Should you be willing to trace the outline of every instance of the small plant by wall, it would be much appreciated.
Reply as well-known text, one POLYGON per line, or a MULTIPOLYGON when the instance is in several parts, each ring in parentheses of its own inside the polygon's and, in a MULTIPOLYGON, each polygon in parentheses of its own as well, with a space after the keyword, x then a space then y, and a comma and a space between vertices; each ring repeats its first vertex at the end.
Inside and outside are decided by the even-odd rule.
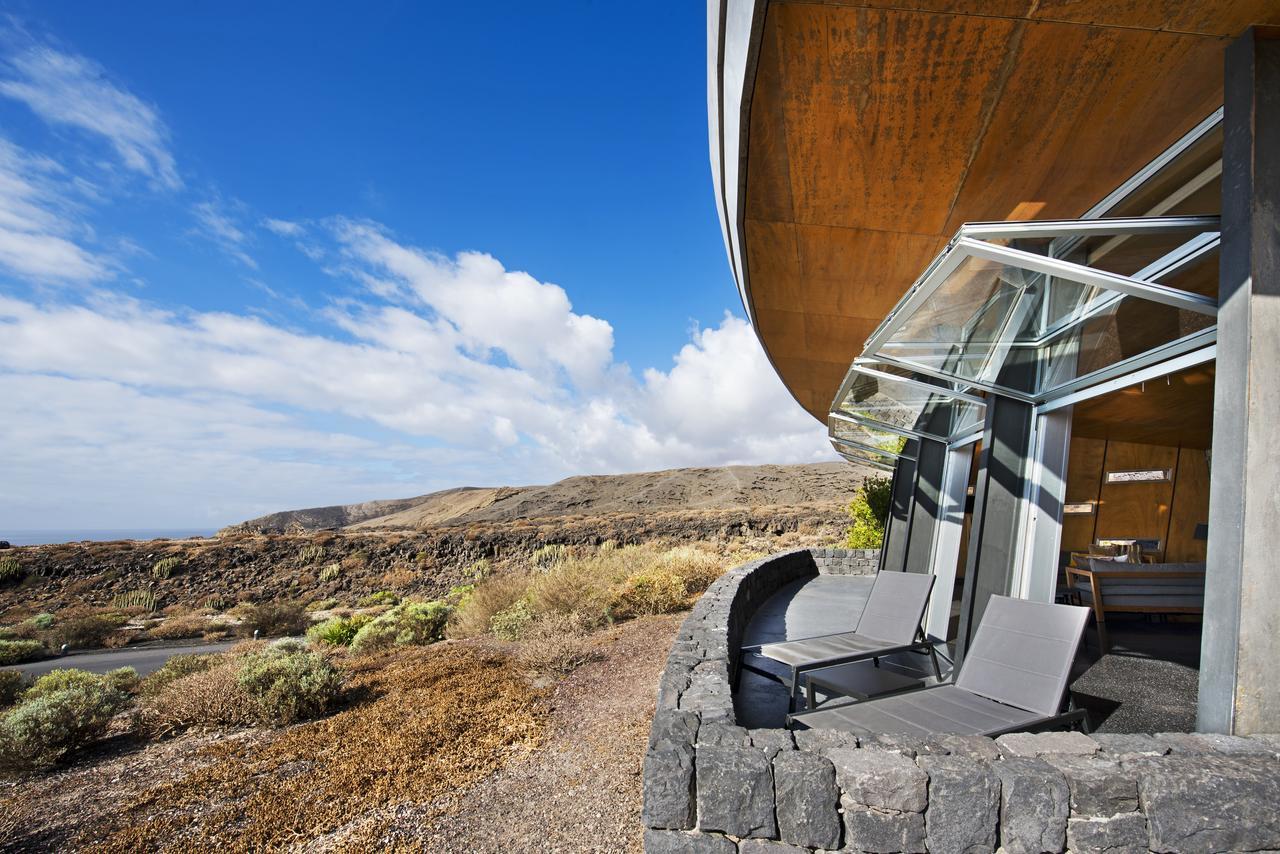
POLYGON ((846 509, 853 524, 847 529, 845 547, 852 549, 878 549, 882 545, 885 526, 889 514, 892 482, 888 477, 873 476, 865 479, 846 509))

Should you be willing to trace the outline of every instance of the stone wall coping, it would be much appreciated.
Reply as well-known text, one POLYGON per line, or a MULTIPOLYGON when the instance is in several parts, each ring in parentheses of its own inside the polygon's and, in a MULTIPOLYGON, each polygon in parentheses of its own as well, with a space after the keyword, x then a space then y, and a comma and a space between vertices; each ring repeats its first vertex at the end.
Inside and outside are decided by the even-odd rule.
POLYGON ((804 576, 878 562, 878 554, 839 549, 799 549, 772 555, 732 569, 712 584, 682 623, 662 674, 643 774, 644 849, 652 854, 681 852, 980 851, 1141 851, 1184 852, 1280 850, 1280 735, 1230 736, 1197 733, 1085 734, 1077 732, 1015 733, 997 737, 943 735, 921 738, 887 734, 862 739, 836 730, 747 729, 736 724, 731 687, 745 625, 762 603, 782 586, 804 576))

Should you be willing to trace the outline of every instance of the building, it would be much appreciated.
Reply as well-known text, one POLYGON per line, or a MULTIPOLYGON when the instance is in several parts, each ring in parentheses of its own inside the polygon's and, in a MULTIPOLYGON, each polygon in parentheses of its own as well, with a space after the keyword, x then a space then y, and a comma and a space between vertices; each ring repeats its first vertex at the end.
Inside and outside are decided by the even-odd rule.
MULTIPOLYGON (((1203 595, 1167 598, 1174 617, 1202 610, 1198 728, 1245 733, 1280 731, 1280 384, 1280 29, 1280 6, 1272 0, 1189 2, 1070 0, 807 0, 708 0, 709 114, 712 169, 730 266, 759 340, 797 402, 825 424, 840 454, 892 472, 894 500, 881 568, 933 573, 952 597, 934 595, 926 625, 931 636, 952 641, 960 657, 993 592, 1052 602, 1065 588, 1064 563, 1123 548, 1160 566, 1203 567, 1203 595)), ((1182 594, 1189 578, 1171 571, 1162 582, 1182 594)))

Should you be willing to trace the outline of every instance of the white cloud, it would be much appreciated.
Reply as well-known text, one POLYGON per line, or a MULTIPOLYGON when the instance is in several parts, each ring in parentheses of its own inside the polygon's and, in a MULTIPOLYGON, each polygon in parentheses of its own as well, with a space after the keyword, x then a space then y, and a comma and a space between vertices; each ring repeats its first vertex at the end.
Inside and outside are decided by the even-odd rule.
POLYGON ((650 369, 638 377, 612 359, 612 328, 603 320, 575 313, 563 289, 505 268, 493 257, 471 252, 448 258, 400 244, 377 226, 341 223, 336 231, 353 277, 387 280, 393 297, 331 304, 325 316, 331 327, 300 331, 236 313, 172 313, 120 295, 101 294, 83 303, 0 298, 0 378, 14 385, 5 399, 41 402, 5 427, 4 443, 50 472, 45 486, 33 472, 0 501, 0 519, 21 514, 55 494, 58 481, 72 483, 100 472, 104 482, 142 477, 156 496, 134 519, 172 512, 172 492, 186 490, 190 472, 200 470, 220 497, 200 500, 225 522, 256 513, 264 500, 279 507, 394 495, 465 483, 535 483, 573 474, 647 470, 679 466, 832 459, 821 428, 789 398, 745 322, 728 315, 715 327, 695 331, 668 370, 650 369), (297 489, 262 486, 262 472, 288 473, 297 489), (323 433, 305 424, 336 419, 348 426, 323 433), (393 460, 409 481, 377 476, 393 460), (360 424, 382 432, 377 442, 359 436, 360 424), (139 474, 149 461, 171 460, 139 474), (239 485, 233 471, 253 473, 239 485))
POLYGON ((0 80, 0 94, 21 101, 48 123, 74 127, 101 137, 110 144, 126 168, 147 176, 160 187, 177 190, 183 184, 168 146, 168 130, 154 109, 134 95, 112 83, 99 65, 83 57, 61 52, 47 46, 33 45, 10 57, 7 79, 0 80))
POLYGON ((256 270, 258 266, 257 262, 245 249, 251 238, 241 227, 235 216, 220 199, 214 198, 193 205, 192 210, 198 224, 198 233, 215 244, 230 257, 250 268, 256 270))
POLYGON ((76 224, 74 215, 78 207, 77 196, 83 195, 91 189, 84 183, 68 179, 64 169, 50 158, 32 155, 7 140, 0 138, 0 267, 15 275, 44 282, 85 282, 103 278, 108 272, 108 262, 79 245, 74 238, 85 229, 76 224))
POLYGON ((262 222, 262 226, 278 236, 295 238, 303 236, 306 230, 300 223, 286 220, 271 218, 265 218, 262 222))

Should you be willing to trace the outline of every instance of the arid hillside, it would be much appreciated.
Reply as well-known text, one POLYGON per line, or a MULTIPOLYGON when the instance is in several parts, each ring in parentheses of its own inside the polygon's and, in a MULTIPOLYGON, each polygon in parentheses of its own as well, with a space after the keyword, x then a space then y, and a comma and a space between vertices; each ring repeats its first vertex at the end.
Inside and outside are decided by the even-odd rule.
POLYGON ((546 486, 458 488, 411 498, 278 512, 233 526, 227 531, 265 533, 340 528, 360 530, 420 530, 433 527, 576 516, 744 510, 765 507, 837 506, 847 502, 869 471, 842 462, 784 466, 775 465, 677 469, 633 474, 573 477, 546 486))

